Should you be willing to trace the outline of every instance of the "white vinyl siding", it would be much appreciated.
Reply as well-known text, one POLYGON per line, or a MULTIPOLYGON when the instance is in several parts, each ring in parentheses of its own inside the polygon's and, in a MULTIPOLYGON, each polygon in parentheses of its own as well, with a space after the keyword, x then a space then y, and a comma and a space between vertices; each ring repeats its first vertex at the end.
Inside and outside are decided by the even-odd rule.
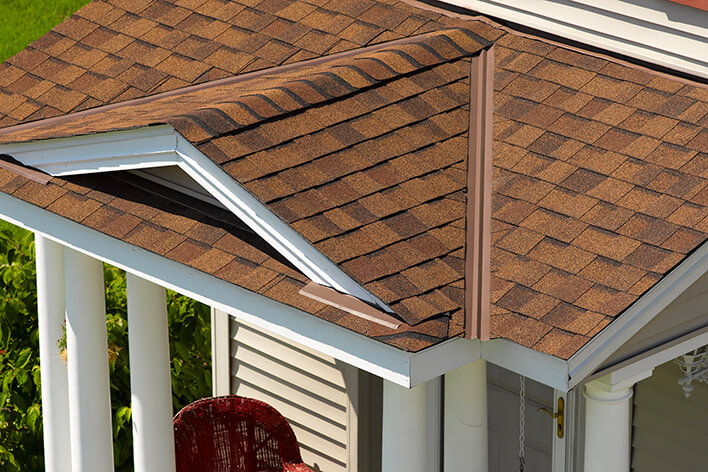
POLYGON ((698 382, 693 382, 694 388, 690 398, 686 399, 678 381, 683 375, 678 366, 672 361, 654 369, 652 376, 636 385, 634 397, 632 451, 632 470, 638 472, 694 472, 704 470, 708 467, 708 385, 698 382))
POLYGON ((357 459, 357 401, 359 390, 357 369, 276 335, 266 333, 255 327, 242 323, 230 317, 230 355, 231 393, 261 400, 273 406, 289 421, 300 444, 303 459, 315 472, 336 472, 355 471, 357 459))

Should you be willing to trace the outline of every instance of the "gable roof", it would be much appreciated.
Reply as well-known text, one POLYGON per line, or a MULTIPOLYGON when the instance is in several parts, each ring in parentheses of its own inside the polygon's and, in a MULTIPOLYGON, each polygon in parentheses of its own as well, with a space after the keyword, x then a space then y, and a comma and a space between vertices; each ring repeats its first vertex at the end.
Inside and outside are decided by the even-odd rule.
POLYGON ((406 350, 418 350, 462 333, 467 135, 469 112, 469 56, 496 39, 496 57, 491 334, 567 359, 707 238, 708 94, 705 89, 496 28, 479 21, 461 21, 407 5, 355 0, 319 6, 303 2, 263 2, 250 7, 232 2, 94 2, 0 67, 0 124, 9 125, 67 114, 65 118, 0 131, 0 140, 8 142, 73 135, 168 122, 337 265, 391 307, 407 324, 394 331, 298 295, 307 278, 238 235, 220 219, 178 210, 141 188, 128 195, 104 191, 104 180, 91 176, 55 178, 46 188, 1 170, 2 190, 94 228, 406 350), (413 39, 329 59, 306 68, 279 69, 184 89, 187 85, 403 37, 413 39), (241 271, 252 268, 245 282, 241 271))

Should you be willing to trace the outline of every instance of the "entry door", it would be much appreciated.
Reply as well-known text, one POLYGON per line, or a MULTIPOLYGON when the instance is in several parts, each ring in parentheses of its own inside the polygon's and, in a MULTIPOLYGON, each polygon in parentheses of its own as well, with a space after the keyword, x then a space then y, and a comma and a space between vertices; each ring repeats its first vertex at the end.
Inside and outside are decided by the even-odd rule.
MULTIPOLYGON (((520 420, 519 375, 488 363, 488 414, 489 436, 489 472, 519 471, 519 426, 520 420)), ((548 415, 537 411, 540 407, 552 410, 554 394, 553 389, 526 378, 525 430, 525 472, 549 472, 553 470, 553 452, 554 422, 548 415)))

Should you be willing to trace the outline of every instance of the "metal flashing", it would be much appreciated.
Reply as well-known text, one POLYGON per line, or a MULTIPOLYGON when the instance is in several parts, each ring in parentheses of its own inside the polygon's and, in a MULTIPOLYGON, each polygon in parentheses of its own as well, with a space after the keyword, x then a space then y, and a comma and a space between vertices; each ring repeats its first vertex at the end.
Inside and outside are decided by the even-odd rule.
POLYGON ((492 140, 494 61, 493 48, 483 49, 479 55, 471 58, 470 79, 470 105, 467 176, 466 231, 465 268, 465 338, 487 340, 490 336, 489 329, 490 285, 490 241, 492 185, 492 140))
POLYGON ((331 288, 312 282, 310 282, 298 292, 303 295, 360 317, 369 321, 383 325, 393 329, 397 329, 401 326, 402 322, 382 311, 381 311, 357 298, 350 295, 341 293, 331 288))
POLYGON ((13 159, 8 156, 0 155, 0 168, 5 169, 39 183, 45 186, 52 178, 52 176, 27 166, 19 164, 13 159))

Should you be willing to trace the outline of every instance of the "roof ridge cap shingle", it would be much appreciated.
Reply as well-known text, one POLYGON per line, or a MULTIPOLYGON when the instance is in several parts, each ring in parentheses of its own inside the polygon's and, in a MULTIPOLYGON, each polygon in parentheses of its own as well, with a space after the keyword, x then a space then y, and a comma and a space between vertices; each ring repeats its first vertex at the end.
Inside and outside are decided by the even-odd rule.
MULTIPOLYGON (((248 103, 241 103, 245 100, 252 101, 258 94, 250 92, 229 103, 245 106, 248 114, 253 117, 233 130, 255 124, 266 119, 271 119, 278 115, 289 113, 319 104, 423 69, 473 55, 492 44, 468 28, 452 27, 423 34, 309 60, 185 87, 162 93, 97 107, 47 119, 24 123, 0 129, 0 142, 13 142, 11 135, 36 128, 52 126, 92 115, 129 107, 139 107, 166 99, 171 99, 260 79, 271 79, 286 78, 284 74, 297 76, 285 84, 303 82, 323 97, 313 102, 301 99, 299 108, 286 109, 265 117, 248 109, 248 103), (351 83, 342 76, 352 78, 350 73, 345 73, 345 69, 358 75, 358 83, 351 83), (326 92, 333 84, 341 89, 333 95, 326 92), (376 62, 380 67, 364 67, 363 61, 376 62), (305 79, 296 75, 305 72, 314 79, 305 79), (373 77, 369 71, 378 75, 373 77)), ((278 90, 296 100, 297 93, 290 87, 285 90, 280 86, 263 87, 262 92, 273 92, 278 90)), ((201 108, 195 105, 195 110, 214 110, 223 116, 223 112, 213 107, 201 108)), ((47 139, 54 136, 46 136, 33 139, 47 139)))
MULTIPOLYGON (((386 43, 380 49, 349 55, 290 72, 285 82, 265 87, 259 91, 245 94, 233 101, 220 103, 224 107, 214 106, 199 109, 199 115, 193 115, 202 131, 207 131, 206 123, 210 121, 208 114, 216 114, 222 118, 229 114, 225 109, 232 105, 242 107, 247 114, 239 114, 244 121, 236 125, 230 132, 237 132, 245 128, 329 102, 422 70, 473 55, 492 44, 466 28, 450 28, 409 38, 405 40, 386 43), (269 109, 258 105, 260 100, 267 102, 274 113, 260 115, 255 109, 269 109), (290 108, 282 108, 275 104, 279 101, 299 104, 290 108)), ((226 134, 223 130, 210 130, 200 141, 226 134)), ((193 126, 188 124, 185 131, 193 126)))

